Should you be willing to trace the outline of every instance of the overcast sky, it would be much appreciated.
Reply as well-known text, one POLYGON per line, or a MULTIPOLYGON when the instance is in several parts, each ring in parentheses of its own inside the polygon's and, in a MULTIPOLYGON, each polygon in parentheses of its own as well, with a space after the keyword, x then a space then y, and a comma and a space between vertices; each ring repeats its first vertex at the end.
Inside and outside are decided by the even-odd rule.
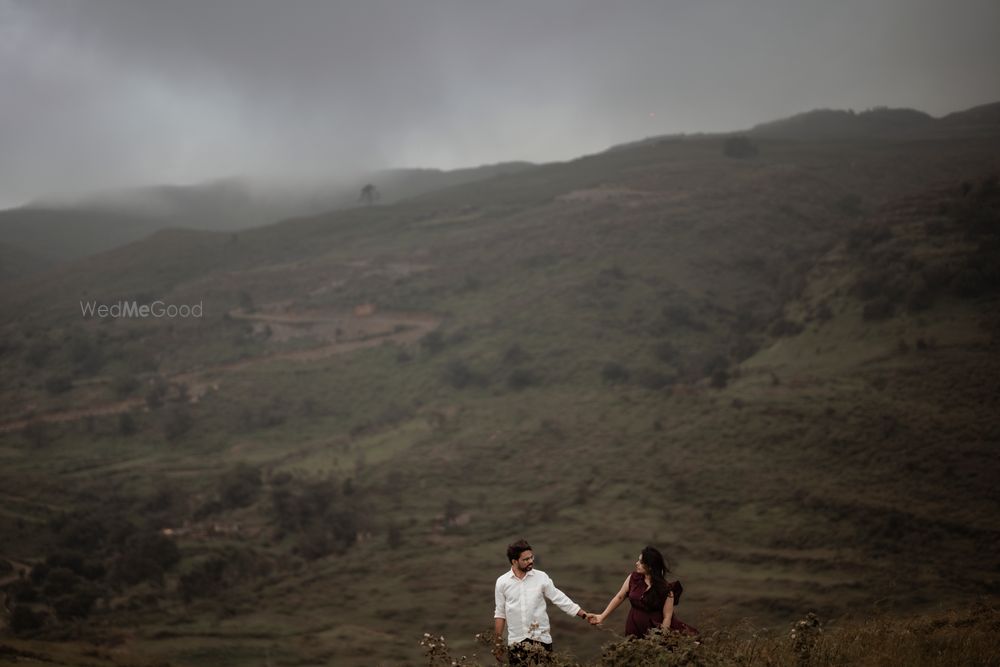
POLYGON ((151 183, 189 183, 236 175, 314 179, 362 169, 401 166, 458 167, 509 160, 551 161, 576 157, 618 143, 663 133, 732 130, 819 107, 862 109, 878 105, 914 107, 937 115, 1000 99, 1000 3, 996 0, 692 0, 687 2, 664 0, 313 0, 0 0, 0 206, 12 206, 47 193, 77 192, 151 183))

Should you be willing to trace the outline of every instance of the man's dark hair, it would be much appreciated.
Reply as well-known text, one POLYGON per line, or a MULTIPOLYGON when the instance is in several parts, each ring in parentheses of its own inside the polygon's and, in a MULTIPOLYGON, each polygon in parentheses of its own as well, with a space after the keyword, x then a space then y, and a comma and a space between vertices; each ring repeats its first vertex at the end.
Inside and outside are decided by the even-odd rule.
POLYGON ((521 554, 525 551, 533 550, 526 540, 522 539, 509 545, 507 549, 507 555, 508 561, 518 560, 521 554))

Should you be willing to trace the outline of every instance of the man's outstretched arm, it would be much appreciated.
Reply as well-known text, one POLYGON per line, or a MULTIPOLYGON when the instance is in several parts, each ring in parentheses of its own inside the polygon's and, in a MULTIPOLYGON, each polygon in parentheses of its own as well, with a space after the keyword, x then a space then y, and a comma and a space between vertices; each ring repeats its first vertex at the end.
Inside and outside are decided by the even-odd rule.
POLYGON ((550 577, 546 582, 543 589, 545 597, 567 614, 577 616, 585 619, 588 615, 579 605, 575 603, 564 593, 555 587, 550 577))

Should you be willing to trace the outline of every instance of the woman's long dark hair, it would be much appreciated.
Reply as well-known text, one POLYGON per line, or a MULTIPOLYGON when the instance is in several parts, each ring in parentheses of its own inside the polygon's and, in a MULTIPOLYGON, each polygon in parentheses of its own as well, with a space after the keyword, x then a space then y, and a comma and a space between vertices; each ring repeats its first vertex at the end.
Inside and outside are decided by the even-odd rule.
POLYGON ((669 571, 664 558, 660 552, 655 548, 651 546, 646 546, 641 553, 640 560, 649 572, 651 579, 651 588, 656 592, 658 596, 665 600, 668 592, 668 585, 664 575, 669 571))

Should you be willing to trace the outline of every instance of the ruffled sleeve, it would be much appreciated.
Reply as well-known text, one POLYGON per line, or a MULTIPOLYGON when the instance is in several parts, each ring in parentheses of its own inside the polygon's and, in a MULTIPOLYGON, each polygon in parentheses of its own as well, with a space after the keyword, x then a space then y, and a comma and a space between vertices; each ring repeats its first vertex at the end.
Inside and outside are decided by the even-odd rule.
POLYGON ((668 590, 673 594, 674 602, 674 606, 679 605, 680 600, 683 589, 682 584, 678 581, 674 581, 672 582, 668 582, 668 590))

